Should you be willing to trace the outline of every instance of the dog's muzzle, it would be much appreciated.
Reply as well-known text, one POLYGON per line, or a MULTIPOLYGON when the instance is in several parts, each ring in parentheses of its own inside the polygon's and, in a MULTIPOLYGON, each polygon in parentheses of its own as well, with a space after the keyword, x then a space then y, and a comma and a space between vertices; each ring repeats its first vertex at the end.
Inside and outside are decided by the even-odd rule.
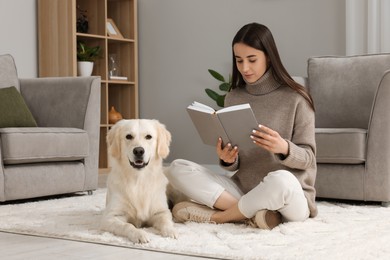
POLYGON ((145 152, 143 148, 141 147, 137 147, 133 149, 133 154, 134 162, 129 159, 129 162, 132 167, 137 169, 141 169, 148 165, 149 162, 145 162, 144 159, 144 152, 145 152))

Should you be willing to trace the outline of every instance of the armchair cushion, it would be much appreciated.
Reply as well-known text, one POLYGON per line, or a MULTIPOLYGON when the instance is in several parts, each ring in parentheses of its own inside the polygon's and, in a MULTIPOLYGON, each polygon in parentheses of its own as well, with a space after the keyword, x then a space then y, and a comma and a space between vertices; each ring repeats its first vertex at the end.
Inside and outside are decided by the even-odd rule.
POLYGON ((368 124, 371 113, 371 109, 376 91, 385 70, 390 69, 390 55, 386 54, 378 54, 374 55, 366 55, 347 57, 334 57, 334 56, 310 58, 308 62, 308 78, 310 89, 316 108, 316 127, 321 128, 357 128, 368 129, 368 124))
POLYGON ((1 149, 3 160, 5 165, 14 164, 61 161, 72 161, 85 159, 89 154, 89 146, 88 135, 85 130, 74 128, 40 128, 42 127, 31 128, 25 127, 27 128, 0 128, 1 149))
POLYGON ((36 127, 37 125, 35 120, 29 109, 26 104, 23 98, 16 88, 12 86, 7 88, 1 88, 0 91, 0 128, 9 127, 36 127))
MULTIPOLYGON (((38 125, 41 127, 71 127, 85 129, 86 125, 85 118, 90 101, 91 87, 84 87, 87 86, 91 86, 92 82, 97 81, 97 77, 52 77, 48 78, 20 79, 20 91, 31 112, 34 116, 38 125)), ((96 105, 99 109, 100 101, 96 105)), ((92 113, 100 113, 97 110, 92 113)))
POLYGON ((316 128, 316 136, 317 152, 316 157, 318 163, 349 164, 363 164, 366 160, 366 148, 367 130, 363 129, 349 128, 316 128))

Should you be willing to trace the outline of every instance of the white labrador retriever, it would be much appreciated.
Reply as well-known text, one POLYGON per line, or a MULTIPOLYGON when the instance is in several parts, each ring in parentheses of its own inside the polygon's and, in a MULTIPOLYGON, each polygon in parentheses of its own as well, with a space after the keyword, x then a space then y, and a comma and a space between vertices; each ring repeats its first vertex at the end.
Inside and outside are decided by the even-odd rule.
POLYGON ((148 233, 141 228, 145 226, 152 226, 164 237, 178 238, 174 227, 171 213, 168 207, 166 192, 168 181, 163 172, 162 160, 168 156, 171 139, 171 135, 164 125, 155 120, 140 119, 122 120, 116 123, 107 134, 108 151, 112 168, 107 181, 107 187, 106 208, 102 220, 102 229, 117 235, 126 237, 134 243, 145 243, 149 241, 148 233))

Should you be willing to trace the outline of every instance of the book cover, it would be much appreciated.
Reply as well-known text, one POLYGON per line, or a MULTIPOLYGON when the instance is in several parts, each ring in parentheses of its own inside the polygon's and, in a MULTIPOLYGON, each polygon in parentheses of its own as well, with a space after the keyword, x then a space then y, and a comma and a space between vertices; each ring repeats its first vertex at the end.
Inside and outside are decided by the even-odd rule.
POLYGON ((256 147, 250 137, 252 130, 257 128, 258 123, 249 104, 245 104, 227 107, 216 111, 212 108, 198 102, 195 102, 186 108, 202 140, 205 144, 215 146, 220 136, 225 144, 229 142, 233 145, 237 145, 241 151, 256 147))

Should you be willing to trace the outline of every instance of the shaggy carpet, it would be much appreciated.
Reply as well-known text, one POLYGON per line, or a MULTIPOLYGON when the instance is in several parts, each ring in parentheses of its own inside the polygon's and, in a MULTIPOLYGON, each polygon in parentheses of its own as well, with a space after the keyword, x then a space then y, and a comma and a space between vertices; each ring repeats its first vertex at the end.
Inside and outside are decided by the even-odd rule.
POLYGON ((195 223, 175 224, 179 234, 179 239, 164 238, 156 234, 153 228, 145 228, 151 235, 151 242, 144 244, 134 244, 125 239, 99 230, 100 219, 105 206, 105 189, 99 189, 92 196, 82 195, 43 200, 0 204, 0 230, 8 232, 59 238, 157 251, 224 259, 390 259, 390 209, 373 204, 369 205, 360 205, 347 203, 318 201, 319 216, 301 223, 285 223, 270 231, 256 229, 240 224, 201 224, 195 223))

